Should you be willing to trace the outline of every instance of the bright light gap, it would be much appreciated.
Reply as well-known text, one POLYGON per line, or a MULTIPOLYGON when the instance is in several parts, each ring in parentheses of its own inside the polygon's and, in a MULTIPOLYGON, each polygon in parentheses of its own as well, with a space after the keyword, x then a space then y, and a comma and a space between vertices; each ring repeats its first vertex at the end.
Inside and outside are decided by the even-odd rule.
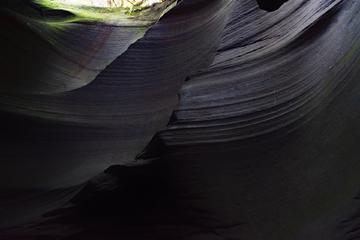
POLYGON ((131 8, 135 6, 149 6, 155 3, 163 2, 163 0, 54 0, 52 1, 60 2, 86 5, 102 7, 127 7, 131 8))

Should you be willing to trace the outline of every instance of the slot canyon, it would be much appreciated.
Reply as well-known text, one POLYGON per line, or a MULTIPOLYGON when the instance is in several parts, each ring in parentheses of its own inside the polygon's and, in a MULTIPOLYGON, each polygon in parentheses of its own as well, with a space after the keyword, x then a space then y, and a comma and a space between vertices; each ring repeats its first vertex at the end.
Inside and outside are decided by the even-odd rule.
POLYGON ((0 0, 0 240, 250 240, 360 240, 360 0, 193 0, 131 1, 98 1, 0 0))

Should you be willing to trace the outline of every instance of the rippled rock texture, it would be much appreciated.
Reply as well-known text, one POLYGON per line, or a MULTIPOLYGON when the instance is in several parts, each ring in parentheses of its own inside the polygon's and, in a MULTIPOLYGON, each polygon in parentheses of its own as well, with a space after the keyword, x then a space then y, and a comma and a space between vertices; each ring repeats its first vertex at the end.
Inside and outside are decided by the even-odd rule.
POLYGON ((360 95, 359 72, 360 2, 353 0, 290 1, 218 0, 182 0, 151 27, 122 26, 118 24, 57 21, 44 21, 5 6, 0 9, 1 43, 0 109, 1 113, 0 212, 1 237, 5 239, 115 239, 351 239, 360 237, 359 227, 360 149, 359 107, 360 95))

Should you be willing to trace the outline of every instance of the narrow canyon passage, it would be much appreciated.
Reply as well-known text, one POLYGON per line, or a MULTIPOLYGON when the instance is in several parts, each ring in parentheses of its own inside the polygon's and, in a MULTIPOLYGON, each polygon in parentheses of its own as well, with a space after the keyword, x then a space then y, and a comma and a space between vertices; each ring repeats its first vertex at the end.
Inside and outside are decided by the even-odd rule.
POLYGON ((0 238, 5 240, 20 239, 94 239, 105 240, 116 239, 175 240, 240 239, 348 240, 359 238, 360 140, 360 76, 359 45, 360 2, 353 0, 290 1, 220 0, 188 0, 164 2, 135 11, 127 9, 100 10, 92 15, 94 8, 60 5, 60 9, 50 9, 40 0, 26 4, 20 1, 0 3, 0 120, 1 124, 0 167, 0 238))

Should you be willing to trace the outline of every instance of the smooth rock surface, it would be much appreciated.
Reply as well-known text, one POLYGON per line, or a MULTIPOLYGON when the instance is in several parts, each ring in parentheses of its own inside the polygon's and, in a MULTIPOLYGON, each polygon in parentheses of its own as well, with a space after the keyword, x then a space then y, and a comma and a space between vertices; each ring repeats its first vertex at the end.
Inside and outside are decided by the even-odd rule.
MULTIPOLYGON (((12 13, 2 15, 4 27, 2 51, 7 52, 16 43, 9 36, 25 44, 32 44, 29 48, 41 49, 42 60, 54 65, 54 69, 48 68, 26 49, 19 47, 13 60, 2 65, 4 71, 10 69, 9 64, 14 68, 21 68, 20 74, 32 77, 29 81, 14 74, 6 74, 4 82, 20 82, 18 85, 24 84, 24 91, 18 90, 16 85, 0 89, 1 129, 1 139, 0 186, 3 190, 5 199, 13 199, 6 193, 29 191, 42 188, 46 193, 50 189, 72 188, 80 185, 113 164, 127 164, 133 161, 137 153, 141 151, 157 131, 166 126, 172 111, 178 103, 177 93, 186 76, 199 69, 208 66, 214 57, 232 2, 220 1, 204 2, 183 2, 167 14, 140 39, 121 54, 124 44, 129 45, 139 30, 131 28, 96 24, 77 24, 75 32, 84 35, 80 39, 76 34, 70 39, 73 24, 64 23, 64 28, 71 28, 66 38, 59 33, 57 46, 65 56, 57 56, 64 64, 58 64, 51 58, 46 58, 46 53, 53 54, 54 48, 43 48, 41 44, 23 37, 21 27, 26 28, 31 34, 34 30, 29 29, 25 20, 12 28, 7 26, 17 22, 11 20, 12 13), (116 58, 89 83, 76 89, 65 89, 56 86, 57 91, 42 92, 37 90, 41 85, 31 79, 47 79, 46 84, 52 84, 53 79, 62 79, 61 67, 70 72, 71 67, 66 65, 68 59, 67 54, 80 61, 89 44, 96 46, 95 53, 101 53, 102 64, 115 55, 122 54, 116 58), (106 40, 93 42, 93 30, 100 33, 94 35, 106 40), (31 64, 45 70, 38 72, 31 64), (119 35, 124 35, 124 43, 119 35), (27 62, 20 64, 21 59, 27 62), (110 35, 104 35, 108 30, 110 35), (85 44, 81 39, 90 43, 85 44), (79 50, 72 51, 67 48, 79 50)), ((24 220, 24 217, 13 214, 14 208, 8 200, 2 207, 1 225, 11 225, 11 216, 24 220)), ((100 60, 90 52, 85 64, 88 68, 100 60)), ((19 200, 28 206, 24 211, 36 213, 29 201, 19 200)), ((37 32, 36 36, 47 40, 41 40, 49 45, 49 33, 45 32, 43 37, 37 32)), ((11 11, 4 8, 3 13, 11 11)), ((46 202, 52 203, 44 198, 46 202)))
MULTIPOLYGON (((242 239, 347 240, 359 238, 360 140, 359 114, 360 90, 360 42, 360 2, 355 0, 287 1, 276 12, 262 11, 254 0, 228 1, 183 0, 171 10, 140 39, 102 70, 92 82, 77 89, 56 93, 25 93, 6 89, 1 91, 0 100, 2 135, 0 171, 1 195, 1 239, 103 239, 174 239, 179 240, 242 239), (82 190, 77 186, 94 176, 82 190), (129 164, 137 156, 138 161, 129 164)), ((272 8, 279 7, 275 0, 272 8)))

